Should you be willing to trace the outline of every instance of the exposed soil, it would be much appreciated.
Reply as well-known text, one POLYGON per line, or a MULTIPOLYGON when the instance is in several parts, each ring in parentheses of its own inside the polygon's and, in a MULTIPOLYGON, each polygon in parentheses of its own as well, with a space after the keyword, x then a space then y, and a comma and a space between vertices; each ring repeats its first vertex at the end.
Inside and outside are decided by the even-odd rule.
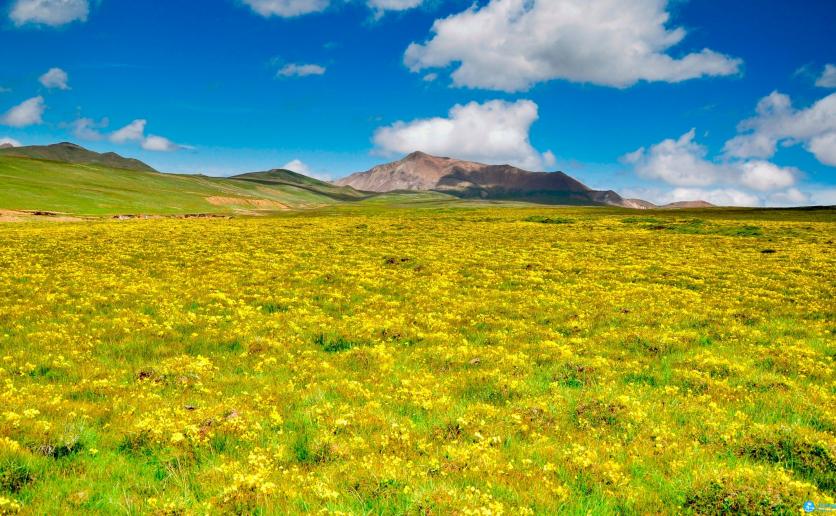
POLYGON ((266 199, 234 197, 213 196, 209 197, 205 197, 206 201, 215 206, 235 206, 248 207, 260 209, 277 209, 286 210, 290 208, 288 206, 277 201, 266 199))
POLYGON ((60 222, 79 221, 84 219, 72 216, 60 212, 42 211, 8 210, 0 209, 0 222, 20 222, 38 220, 60 222))

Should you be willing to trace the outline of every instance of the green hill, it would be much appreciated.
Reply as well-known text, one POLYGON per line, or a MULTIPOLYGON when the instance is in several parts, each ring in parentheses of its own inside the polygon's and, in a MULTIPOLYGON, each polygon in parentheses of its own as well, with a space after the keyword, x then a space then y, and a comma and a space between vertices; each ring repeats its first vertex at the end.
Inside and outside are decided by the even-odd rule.
POLYGON ((333 204, 340 201, 313 188, 290 184, 262 184, 251 181, 193 175, 166 174, 155 172, 130 170, 93 164, 64 163, 37 159, 0 155, 0 209, 53 211, 81 215, 150 214, 218 213, 241 213, 315 207, 333 204))
POLYGON ((156 172, 152 167, 136 159, 124 157, 112 152, 104 153, 98 153, 68 142, 64 142, 56 144, 41 146, 9 147, 0 147, 0 156, 8 156, 27 157, 36 159, 67 163, 99 165, 112 168, 141 171, 156 172))
POLYGON ((286 186, 307 190, 312 193, 324 195, 335 200, 348 201, 362 200, 374 195, 367 192, 361 192, 347 186, 338 186, 285 169, 274 169, 269 171, 249 173, 233 176, 229 178, 231 180, 256 184, 273 188, 280 188, 286 186))
MULTIPOLYGON (((338 186, 287 170, 278 169, 223 178, 196 175, 160 173, 138 160, 126 158, 113 153, 98 154, 68 142, 54 145, 10 148, 0 148, 0 210, 60 212, 65 214, 103 216, 111 215, 252 214, 320 207, 364 201, 387 204, 425 203, 428 196, 415 192, 379 194, 359 191, 347 186, 338 186)), ((429 196, 436 200, 449 197, 436 194, 429 196)))

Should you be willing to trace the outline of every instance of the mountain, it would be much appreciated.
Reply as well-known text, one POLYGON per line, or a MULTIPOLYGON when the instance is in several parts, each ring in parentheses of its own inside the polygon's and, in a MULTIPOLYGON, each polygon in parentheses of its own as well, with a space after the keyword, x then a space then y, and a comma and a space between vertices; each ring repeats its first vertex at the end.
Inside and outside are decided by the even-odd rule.
POLYGON ((444 157, 432 156, 422 152, 413 152, 401 160, 377 166, 367 171, 356 173, 335 182, 338 186, 349 186, 361 191, 384 192, 403 190, 429 190, 441 192, 464 198, 519 200, 549 204, 582 204, 639 207, 639 201, 624 199, 614 191, 599 191, 591 189, 573 178, 561 172, 532 172, 508 165, 490 165, 444 157))
POLYGON ((98 153, 69 142, 64 142, 44 146, 0 147, 0 156, 13 156, 66 163, 99 165, 117 169, 138 171, 157 172, 152 167, 136 159, 123 157, 113 152, 103 153, 98 153))

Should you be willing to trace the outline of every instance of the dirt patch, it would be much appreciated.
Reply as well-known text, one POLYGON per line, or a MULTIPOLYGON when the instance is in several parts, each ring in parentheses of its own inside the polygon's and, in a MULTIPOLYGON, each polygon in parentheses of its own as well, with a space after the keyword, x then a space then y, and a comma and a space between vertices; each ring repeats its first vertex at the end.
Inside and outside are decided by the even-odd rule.
POLYGON ((289 210, 288 206, 279 202, 267 199, 234 197, 213 196, 204 198, 206 201, 215 206, 229 206, 248 207, 260 209, 272 209, 289 210))
POLYGON ((0 209, 0 222, 13 222, 38 221, 68 222, 84 220, 81 218, 72 216, 58 212, 34 211, 8 210, 0 209))

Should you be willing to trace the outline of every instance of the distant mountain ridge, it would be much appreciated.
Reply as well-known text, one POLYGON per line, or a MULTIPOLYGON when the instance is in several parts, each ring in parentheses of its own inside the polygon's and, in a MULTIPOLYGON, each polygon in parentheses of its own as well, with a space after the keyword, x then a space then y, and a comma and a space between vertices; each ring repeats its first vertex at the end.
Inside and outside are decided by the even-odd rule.
POLYGON ((0 155, 22 157, 67 163, 99 165, 117 169, 152 172, 158 172, 153 168, 138 159, 126 158, 113 152, 98 153, 69 142, 63 142, 55 144, 40 146, 24 146, 20 147, 0 146, 0 155))
POLYGON ((441 192, 464 198, 519 200, 552 204, 583 204, 625 206, 624 199, 614 191, 595 191, 562 172, 531 172, 509 165, 491 165, 445 157, 434 156, 418 151, 410 154, 401 160, 377 166, 367 171, 355 173, 334 183, 341 186, 350 186, 359 190, 381 192, 404 190, 429 190, 441 192))
MULTIPOLYGON (((436 191, 462 198, 513 200, 550 204, 601 205, 617 206, 638 209, 659 208, 655 204, 638 199, 625 199, 613 190, 594 190, 563 172, 532 172, 509 165, 491 165, 445 157, 439 157, 416 151, 397 161, 380 165, 366 171, 355 173, 334 182, 337 186, 349 186, 361 191, 382 192, 405 190, 436 191)), ((696 206, 712 206, 704 201, 688 201, 696 206)))

